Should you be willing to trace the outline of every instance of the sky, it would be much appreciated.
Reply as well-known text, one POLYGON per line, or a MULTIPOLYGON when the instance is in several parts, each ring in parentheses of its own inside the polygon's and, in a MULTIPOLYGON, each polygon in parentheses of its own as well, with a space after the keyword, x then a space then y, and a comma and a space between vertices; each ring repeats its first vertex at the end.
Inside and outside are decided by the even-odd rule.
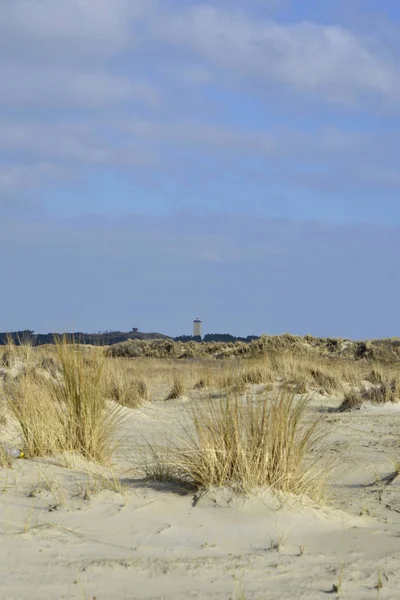
POLYGON ((251 335, 290 333, 363 339, 400 335, 400 11, 397 0, 17 0, 0 0, 0 250, 3 286, 0 298, 0 331, 30 329, 39 332, 138 330, 176 335, 191 334, 193 318, 202 318, 203 332, 251 335))

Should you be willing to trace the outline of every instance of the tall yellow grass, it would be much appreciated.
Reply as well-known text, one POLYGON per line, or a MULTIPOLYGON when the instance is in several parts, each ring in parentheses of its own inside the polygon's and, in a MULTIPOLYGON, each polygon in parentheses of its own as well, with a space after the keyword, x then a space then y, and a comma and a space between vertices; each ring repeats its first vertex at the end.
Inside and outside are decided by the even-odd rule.
POLYGON ((136 408, 150 399, 149 389, 146 378, 141 375, 140 371, 132 367, 122 359, 107 359, 105 367, 105 393, 107 397, 121 405, 130 408, 136 408))
POLYGON ((283 393, 273 398, 266 394, 255 399, 248 395, 243 400, 239 397, 227 397, 217 400, 210 399, 193 404, 187 414, 182 436, 175 447, 158 448, 150 444, 153 469, 146 464, 146 475, 160 478, 163 473, 174 479, 193 484, 202 488, 232 486, 244 492, 249 492, 256 488, 268 486, 276 490, 297 494, 305 494, 317 499, 322 495, 324 469, 316 464, 311 452, 322 438, 320 420, 309 416, 307 399, 297 400, 293 394, 283 393))
POLYGON ((184 378, 181 373, 174 373, 173 378, 172 386, 167 395, 166 400, 171 400, 179 398, 185 394, 186 388, 184 378))
POLYGON ((65 409, 60 402, 55 400, 51 385, 44 381, 40 381, 29 372, 23 375, 17 382, 7 385, 6 390, 10 410, 20 425, 25 455, 29 457, 34 457, 53 454, 57 452, 69 448, 66 424, 67 418, 65 409))
POLYGON ((120 419, 117 407, 108 403, 104 390, 103 373, 105 359, 102 352, 85 352, 83 348, 76 344, 67 344, 65 340, 57 343, 57 355, 60 377, 56 379, 49 377, 38 377, 37 373, 28 371, 17 381, 8 386, 9 407, 20 425, 23 439, 26 456, 39 456, 64 451, 77 451, 90 460, 103 463, 110 461, 117 442, 116 435, 120 419))
POLYGON ((108 405, 104 390, 103 378, 105 359, 103 353, 90 352, 86 355, 79 346, 69 345, 64 341, 57 345, 57 352, 61 367, 62 384, 52 389, 56 391, 55 398, 65 407, 67 416, 65 427, 71 448, 78 451, 87 458, 100 462, 105 462, 110 458, 115 449, 119 413, 116 407, 108 405))

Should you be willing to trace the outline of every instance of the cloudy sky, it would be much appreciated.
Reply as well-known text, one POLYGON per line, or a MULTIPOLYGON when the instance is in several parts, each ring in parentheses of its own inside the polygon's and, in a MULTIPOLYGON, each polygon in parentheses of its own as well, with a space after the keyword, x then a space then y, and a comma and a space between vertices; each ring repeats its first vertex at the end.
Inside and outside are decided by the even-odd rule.
POLYGON ((360 338, 400 335, 400 13, 397 0, 97 0, 0 0, 0 250, 3 283, 0 304, 0 331, 29 328, 38 331, 95 331, 109 329, 159 331, 172 335, 191 333, 191 321, 198 316, 203 319, 205 332, 228 332, 239 335, 292 332, 360 338))

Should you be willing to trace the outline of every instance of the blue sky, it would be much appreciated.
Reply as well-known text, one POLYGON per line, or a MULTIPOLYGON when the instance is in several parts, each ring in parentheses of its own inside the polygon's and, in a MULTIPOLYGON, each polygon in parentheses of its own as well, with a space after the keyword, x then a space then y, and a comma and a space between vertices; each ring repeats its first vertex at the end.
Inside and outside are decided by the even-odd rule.
POLYGON ((0 0, 0 205, 0 245, 3 273, 0 330, 87 331, 136 328, 175 335, 190 333, 193 317, 202 317, 205 332, 229 332, 239 335, 286 332, 359 338, 400 335, 400 181, 399 158, 400 104, 400 12, 394 0, 151 0, 0 0))

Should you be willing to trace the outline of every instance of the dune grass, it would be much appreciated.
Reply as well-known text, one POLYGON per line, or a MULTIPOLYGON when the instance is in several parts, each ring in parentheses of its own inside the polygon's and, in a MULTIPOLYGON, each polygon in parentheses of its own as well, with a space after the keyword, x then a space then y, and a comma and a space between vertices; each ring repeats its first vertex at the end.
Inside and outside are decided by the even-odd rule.
MULTIPOLYGON (((335 360, 317 356, 296 354, 289 350, 279 351, 275 350, 264 356, 253 358, 232 358, 227 360, 204 358, 195 360, 146 358, 108 358, 112 361, 126 361, 123 368, 128 376, 129 369, 134 369, 137 378, 146 381, 151 397, 162 395, 166 399, 175 399, 188 393, 195 388, 196 392, 202 390, 203 395, 213 391, 243 394, 253 384, 273 387, 277 384, 287 385, 292 390, 302 394, 315 390, 327 394, 343 394, 349 386, 356 388, 362 386, 362 380, 368 375, 368 369, 364 363, 341 359, 335 360)), ((387 367, 381 366, 382 370, 387 374, 387 367)))
POLYGON ((133 368, 122 359, 112 359, 111 361, 106 359, 105 370, 105 393, 107 397, 121 405, 130 408, 136 408, 150 399, 149 389, 146 379, 137 369, 133 368))
POLYGON ((26 456, 31 457, 50 455, 67 448, 68 440, 66 426, 66 415, 60 402, 55 401, 51 386, 44 381, 40 382, 30 373, 25 373, 18 381, 8 385, 6 390, 11 412, 20 425, 22 437, 22 445, 26 456))
POLYGON ((10 409, 20 426, 26 455, 31 457, 49 455, 64 451, 76 451, 86 458, 101 463, 108 463, 116 447, 116 434, 120 419, 117 407, 108 403, 104 390, 103 376, 105 359, 102 353, 88 352, 77 344, 67 344, 64 339, 57 343, 57 359, 60 376, 58 380, 48 377, 38 377, 36 373, 28 371, 16 382, 9 384, 7 388, 10 409))
POLYGON ((4 406, 0 403, 0 430, 6 426, 8 422, 6 411, 4 406))
POLYGON ((8 454, 2 444, 0 444, 0 468, 10 468, 12 465, 12 459, 8 454))
POLYGON ((179 398, 185 394, 186 388, 185 381, 183 376, 181 372, 176 372, 173 376, 172 386, 165 400, 170 400, 179 398))
POLYGON ((0 363, 5 366, 10 368, 18 361, 22 362, 26 365, 29 363, 33 353, 33 346, 31 341, 27 339, 19 339, 17 344, 10 334, 7 337, 7 344, 1 348, 0 357, 0 363))
POLYGON ((377 386, 370 389, 366 395, 367 398, 376 404, 394 403, 400 401, 400 385, 398 379, 392 379, 384 378, 381 383, 381 384, 377 386))
POLYGON ((343 401, 341 403, 338 410, 342 412, 347 411, 360 409, 363 403, 363 399, 361 393, 358 389, 351 388, 351 389, 345 392, 343 401))
POLYGON ((85 457, 98 462, 107 462, 111 457, 115 449, 115 437, 119 421, 119 414, 117 408, 109 406, 104 391, 104 383, 103 379, 105 359, 103 354, 91 352, 85 355, 77 345, 69 345, 64 341, 57 344, 57 352, 61 367, 62 385, 54 387, 55 397, 66 409, 66 418, 65 427, 71 449, 78 451, 85 457))
POLYGON ((245 494, 257 488, 269 487, 283 492, 308 495, 313 498, 321 499, 323 490, 324 468, 316 464, 311 452, 322 439, 321 420, 309 416, 307 399, 298 400, 291 393, 282 393, 272 398, 265 394, 255 400, 248 394, 244 399, 237 396, 214 400, 210 398, 191 405, 186 414, 182 434, 175 446, 157 447, 149 443, 151 460, 146 466, 146 475, 158 479, 172 479, 204 488, 232 486, 245 494))
MULTIPOLYGON (((14 379, 6 374, 5 388, 10 409, 20 425, 26 456, 49 455, 64 451, 75 451, 96 462, 107 462, 113 454, 119 422, 118 404, 134 409, 151 397, 176 399, 196 389, 197 402, 191 405, 181 443, 168 454, 169 472, 176 472, 177 477, 203 487, 218 485, 236 485, 247 491, 252 487, 271 485, 276 489, 291 490, 311 489, 318 480, 311 477, 309 452, 319 436, 318 422, 306 421, 307 401, 293 397, 295 393, 305 394, 314 391, 339 392, 345 394, 345 408, 357 408, 365 397, 365 378, 372 384, 370 399, 376 402, 395 401, 399 395, 399 381, 395 366, 327 359, 307 354, 303 356, 286 349, 271 351, 267 356, 224 360, 202 359, 198 361, 181 359, 112 358, 103 349, 70 344, 60 339, 51 352, 12 344, 4 349, 4 364, 10 374, 16 363, 26 362, 27 366, 14 379), (249 396, 253 384, 258 384, 256 401, 249 396)), ((163 460, 160 454, 154 456, 154 461, 163 460)))

